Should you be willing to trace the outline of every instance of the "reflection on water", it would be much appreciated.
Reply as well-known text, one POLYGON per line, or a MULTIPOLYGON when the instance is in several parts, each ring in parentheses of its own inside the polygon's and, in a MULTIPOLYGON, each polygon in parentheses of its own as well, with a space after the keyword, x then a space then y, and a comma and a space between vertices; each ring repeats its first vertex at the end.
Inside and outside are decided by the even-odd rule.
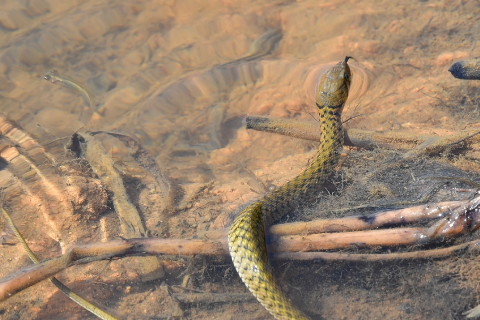
MULTIPOLYGON (((352 92, 344 118, 356 117, 346 125, 353 128, 379 131, 405 129, 424 134, 433 130, 441 131, 458 129, 458 118, 476 121, 449 106, 456 105, 458 92, 475 92, 475 85, 453 81, 447 71, 451 60, 475 54, 474 31, 480 29, 477 20, 479 9, 475 1, 418 1, 403 5, 369 0, 358 2, 339 1, 180 1, 130 0, 121 2, 109 0, 70 1, 4 1, 0 18, 0 97, 3 116, 17 123, 41 144, 53 158, 35 163, 56 182, 63 173, 57 165, 67 161, 62 147, 74 132, 99 130, 124 134, 138 140, 178 189, 174 214, 142 217, 152 234, 183 238, 195 237, 216 226, 215 219, 258 197, 271 185, 280 185, 301 171, 312 155, 314 144, 244 129, 243 120, 247 114, 310 120, 316 113, 312 106, 316 81, 325 66, 348 55, 354 56, 352 92), (79 117, 85 103, 79 94, 41 80, 41 76, 52 67, 67 78, 78 81, 94 98, 98 114, 87 123, 79 117)), ((121 262, 88 266, 64 275, 67 283, 78 283, 79 289, 126 317, 155 317, 159 314, 172 315, 174 307, 161 303, 160 283, 177 284, 175 276, 147 284, 152 291, 135 282, 139 277, 121 262)), ((33 207, 26 197, 10 200, 11 205, 28 210, 13 212, 14 218, 42 258, 59 255, 57 241, 60 233, 68 241, 87 241, 117 237, 119 229, 111 209, 100 222, 74 227, 76 215, 71 214, 72 226, 50 225, 60 217, 52 217, 47 224, 39 217, 46 214, 48 206, 33 207), (89 233, 90 224, 101 231, 89 233)), ((368 303, 369 294, 361 289, 345 286, 340 275, 323 290, 315 293, 325 306, 320 313, 327 318, 349 318, 353 313, 368 319, 385 318, 379 306, 384 303, 397 304, 396 296, 389 291, 383 298, 381 284, 372 287, 375 304, 368 303), (360 303, 354 307, 337 299, 342 295, 360 303)), ((63 298, 55 295, 53 289, 41 284, 0 304, 0 312, 8 318, 36 311, 39 318, 57 317, 65 314, 63 298)), ((222 315, 238 319, 240 310, 245 319, 266 317, 264 310, 254 302, 243 304, 182 306, 184 318, 208 319, 222 315)), ((201 290, 220 292, 245 292, 234 276, 222 276, 232 271, 227 267, 218 273, 208 263, 204 271, 201 290)), ((132 151, 121 144, 107 143, 109 154, 128 181, 131 190, 144 190, 127 162, 133 161, 132 151)), ((411 317, 430 320, 429 311, 413 304, 416 297, 413 292, 405 292, 402 310, 388 307, 388 319, 411 317)), ((11 261, 0 273, 3 277, 26 264, 17 246, 1 246, 0 256, 11 261)), ((453 319, 473 301, 448 305, 443 302, 432 308, 446 311, 453 319)), ((138 191, 139 203, 150 203, 151 193, 138 191)), ((306 308, 312 312, 318 309, 313 301, 306 308)), ((165 269, 178 271, 173 262, 165 269)), ((0 222, 5 237, 12 237, 0 222)), ((31 194, 46 192, 32 187, 31 194)), ((288 285, 298 286, 294 279, 288 285)), ((297 278, 309 280, 298 273, 297 278)))

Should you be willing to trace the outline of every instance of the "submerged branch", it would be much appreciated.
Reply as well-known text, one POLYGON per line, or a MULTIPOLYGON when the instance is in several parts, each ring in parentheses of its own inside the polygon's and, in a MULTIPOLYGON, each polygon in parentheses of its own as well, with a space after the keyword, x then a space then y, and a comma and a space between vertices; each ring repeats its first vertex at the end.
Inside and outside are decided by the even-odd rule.
MULTIPOLYGON (((303 260, 321 259, 326 260, 343 260, 368 261, 419 258, 434 258, 443 257, 477 247, 480 241, 476 241, 451 247, 424 251, 383 254, 362 254, 323 252, 305 252, 307 251, 368 248, 374 246, 393 246, 431 243, 470 232, 477 228, 480 219, 477 213, 480 196, 470 201, 454 201, 385 212, 374 215, 334 219, 319 220, 308 223, 301 223, 303 227, 298 229, 298 223, 272 227, 270 234, 272 238, 271 250, 274 259, 303 260), (364 230, 394 223, 408 223, 433 218, 443 217, 430 227, 400 228, 377 230, 364 230), (323 230, 323 233, 306 234, 306 230, 323 230), (328 230, 350 232, 324 233, 328 230), (288 226, 293 226, 290 231, 288 226)), ((4 300, 18 292, 74 265, 85 264, 94 261, 131 256, 181 255, 185 256, 193 255, 228 256, 227 239, 223 237, 216 240, 139 238, 114 240, 106 242, 73 245, 64 255, 21 270, 0 280, 0 301, 4 300)))
MULTIPOLYGON (((409 150, 405 156, 407 158, 423 154, 430 155, 442 152, 473 138, 478 139, 479 130, 464 130, 446 137, 436 136, 419 135, 403 131, 377 132, 354 129, 349 129, 345 137, 345 145, 354 146, 366 149, 372 149, 380 147, 390 149, 402 149, 409 150)), ((248 116, 246 119, 246 128, 259 131, 264 131, 293 137, 313 141, 319 141, 320 132, 318 122, 264 117, 256 116, 248 116)))

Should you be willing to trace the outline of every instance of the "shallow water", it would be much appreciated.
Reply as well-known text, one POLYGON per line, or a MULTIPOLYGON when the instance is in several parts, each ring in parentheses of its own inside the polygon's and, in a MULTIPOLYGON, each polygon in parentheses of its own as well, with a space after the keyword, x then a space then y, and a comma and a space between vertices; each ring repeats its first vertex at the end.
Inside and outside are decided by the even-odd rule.
MULTIPOLYGON (((3 115, 17 123, 49 149, 54 141, 63 143, 77 130, 120 132, 137 139, 155 160, 157 165, 182 191, 169 215, 142 217, 151 234, 179 238, 201 236, 208 229, 223 227, 217 218, 261 196, 270 185, 280 185, 302 170, 314 152, 315 144, 245 129, 243 123, 246 114, 309 120, 316 115, 312 106, 315 83, 325 66, 343 59, 347 55, 355 57, 353 87, 344 118, 354 117, 346 127, 376 131, 405 130, 420 134, 443 134, 479 126, 478 83, 455 80, 447 71, 453 60, 477 55, 480 7, 476 1, 407 1, 401 5, 388 1, 126 1, 43 1, 5 1, 0 16, 0 99, 3 115), (44 81, 41 75, 51 69, 83 85, 93 98, 99 115, 83 124, 80 117, 85 103, 79 93, 44 81), (262 47, 255 41, 275 32, 279 35, 262 47)), ((167 318, 179 316, 189 319, 263 319, 268 315, 256 301, 219 304, 185 303, 178 306, 168 299, 164 286, 180 284, 185 264, 195 276, 187 288, 209 292, 246 293, 233 271, 229 258, 219 262, 183 261, 167 265, 165 278, 137 283, 138 275, 121 262, 103 263, 68 269, 60 278, 124 318, 167 318)), ((379 274, 382 268, 377 265, 364 272, 374 280, 354 279, 358 266, 339 274, 328 277, 310 266, 293 264, 300 270, 317 273, 317 281, 296 272, 289 278, 287 287, 291 297, 310 313, 332 319, 430 319, 442 311, 445 319, 454 319, 477 302, 475 294, 452 280, 450 285, 457 295, 451 306, 445 304, 446 299, 416 303, 428 290, 428 285, 415 287, 406 277, 417 264, 405 266, 388 265, 389 273, 379 274), (313 293, 303 302, 301 291, 313 293)), ((0 312, 5 319, 28 318, 31 312, 35 318, 87 318, 91 316, 65 300, 50 284, 42 283, 0 304, 0 312)), ((61 249, 55 241, 55 233, 62 233, 65 241, 89 241, 115 238, 121 231, 112 221, 110 231, 89 231, 90 225, 69 226, 69 232, 48 230, 53 226, 20 212, 13 212, 14 218, 44 259, 58 255, 61 249)), ((10 262, 0 273, 2 277, 29 263, 17 246, 0 246, 0 260, 10 262)), ((127 163, 125 147, 107 143, 109 152, 118 163, 127 163)), ((458 277, 452 273, 430 273, 432 265, 426 263, 417 267, 440 283, 440 277, 458 277)), ((280 275, 292 268, 278 265, 280 275)), ((62 147, 53 152, 61 159, 62 147)))

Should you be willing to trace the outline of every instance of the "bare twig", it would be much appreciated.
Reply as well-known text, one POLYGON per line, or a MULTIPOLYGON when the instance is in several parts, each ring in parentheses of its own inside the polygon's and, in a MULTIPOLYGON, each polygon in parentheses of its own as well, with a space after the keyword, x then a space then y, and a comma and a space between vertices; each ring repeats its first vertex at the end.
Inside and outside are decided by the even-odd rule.
MULTIPOLYGON (((345 144, 368 149, 379 147, 385 148, 406 149, 410 150, 405 157, 410 157, 422 154, 431 155, 460 144, 470 139, 475 138, 478 142, 478 137, 476 137, 480 132, 477 130, 466 130, 446 137, 436 136, 421 136, 407 132, 376 132, 354 129, 349 129, 348 133, 345 137, 345 144)), ((303 121, 287 119, 282 119, 254 116, 249 116, 246 120, 246 128, 260 131, 264 131, 294 137, 307 140, 318 141, 320 134, 317 121, 303 121)))
POLYGON ((423 205, 396 210, 382 212, 370 215, 350 216, 342 218, 332 219, 320 219, 307 222, 297 222, 275 225, 270 228, 271 233, 277 235, 301 235, 325 232, 339 232, 371 229, 389 225, 412 223, 432 219, 440 218, 456 210, 463 210, 470 207, 473 200, 466 200, 462 201, 452 201, 423 205))
MULTIPOLYGON (((303 228, 293 228, 300 234, 294 234, 286 227, 273 227, 271 234, 271 249, 275 259, 295 259, 301 260, 314 259, 367 261, 418 258, 441 257, 474 247, 480 242, 478 241, 454 247, 423 251, 377 255, 342 253, 308 252, 306 251, 327 250, 379 246, 393 246, 430 243, 448 237, 453 237, 473 231, 478 227, 480 218, 477 213, 480 200, 480 196, 470 201, 458 201, 385 212, 372 216, 368 219, 363 216, 315 221, 316 227, 311 227, 305 223, 303 228), (373 228, 394 222, 408 223, 436 217, 443 217, 431 227, 403 228, 376 230, 363 230, 368 227, 373 228), (333 226, 343 226, 335 227, 333 231, 360 230, 347 232, 306 234, 305 230, 316 230, 331 231, 333 226)), ((0 280, 0 301, 30 286, 48 278, 71 266, 100 260, 133 256, 174 255, 210 255, 217 256, 228 255, 226 239, 210 240, 197 240, 138 238, 109 241, 109 242, 73 245, 64 255, 31 267, 25 268, 0 280)))
POLYGON ((382 253, 378 254, 337 252, 283 252, 276 254, 273 258, 277 260, 311 260, 338 261, 361 261, 365 262, 382 261, 387 261, 411 259, 437 259, 472 251, 479 251, 480 240, 475 240, 469 242, 444 248, 440 248, 427 250, 423 250, 408 252, 382 253))

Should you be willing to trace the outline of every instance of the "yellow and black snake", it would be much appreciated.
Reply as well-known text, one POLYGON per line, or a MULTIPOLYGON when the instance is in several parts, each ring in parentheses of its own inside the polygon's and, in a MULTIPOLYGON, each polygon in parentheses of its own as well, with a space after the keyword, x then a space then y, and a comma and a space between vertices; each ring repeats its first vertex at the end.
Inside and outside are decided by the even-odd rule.
POLYGON ((341 115, 349 90, 351 78, 350 68, 347 63, 350 57, 347 57, 330 69, 321 77, 316 98, 316 103, 319 113, 319 121, 321 134, 318 152, 308 168, 296 177, 259 200, 249 205, 238 214, 229 230, 228 239, 230 253, 236 269, 244 283, 262 305, 277 319, 309 319, 285 297, 268 266, 268 257, 265 238, 265 229, 286 214, 293 211, 301 204, 313 198, 318 194, 319 188, 331 174, 333 167, 337 164, 344 140, 344 134, 341 121, 341 115))

